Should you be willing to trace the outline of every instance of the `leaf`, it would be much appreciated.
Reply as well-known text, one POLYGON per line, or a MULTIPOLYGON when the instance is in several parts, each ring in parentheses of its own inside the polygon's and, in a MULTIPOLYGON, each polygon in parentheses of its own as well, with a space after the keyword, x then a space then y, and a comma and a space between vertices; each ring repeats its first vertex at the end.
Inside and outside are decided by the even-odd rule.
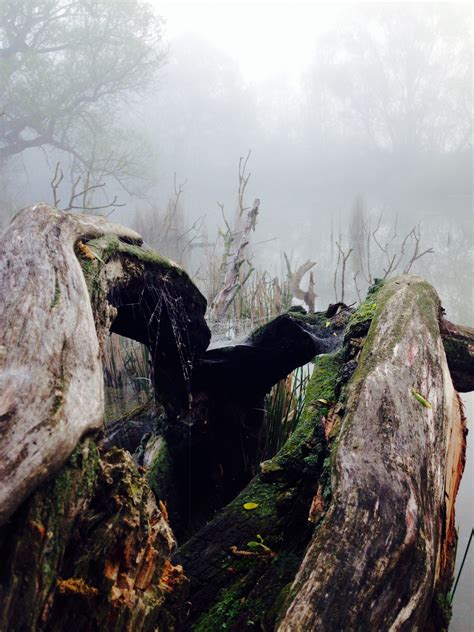
POLYGON ((257 508, 258 507, 258 503, 250 502, 248 502, 243 504, 243 508, 246 510, 253 510, 257 508))
POLYGON ((424 398, 420 393, 413 388, 412 387, 411 391, 414 396, 421 405, 426 408, 430 408, 431 410, 432 406, 431 403, 424 398))
POLYGON ((328 405, 328 401, 326 399, 320 398, 318 400, 317 398, 317 402, 324 405, 328 405))
POLYGON ((262 545, 258 542, 254 541, 249 541, 247 544, 248 547, 251 548, 258 548, 262 545))
POLYGON ((325 324, 326 328, 330 327, 331 323, 330 319, 329 321, 328 319, 325 324))

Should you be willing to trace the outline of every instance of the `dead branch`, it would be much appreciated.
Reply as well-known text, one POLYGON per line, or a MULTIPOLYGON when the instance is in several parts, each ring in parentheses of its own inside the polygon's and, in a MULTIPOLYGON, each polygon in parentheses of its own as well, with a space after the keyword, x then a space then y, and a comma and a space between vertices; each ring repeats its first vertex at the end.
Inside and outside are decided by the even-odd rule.
POLYGON ((315 312, 315 298, 316 298, 314 277, 312 271, 310 274, 308 289, 304 290, 300 287, 304 275, 316 265, 316 262, 308 260, 298 268, 295 272, 290 274, 290 291, 294 297, 305 302, 310 312, 315 312))
POLYGON ((54 175, 50 183, 53 195, 53 204, 59 210, 64 212, 81 210, 96 211, 111 209, 109 215, 118 207, 122 207, 126 205, 125 203, 118 203, 118 196, 114 196, 113 200, 104 204, 92 206, 87 204, 87 195, 105 187, 105 183, 89 184, 90 180, 90 169, 85 175, 78 175, 73 182, 72 185, 68 203, 65 207, 59 208, 60 199, 58 193, 60 185, 64 179, 64 175, 61 166, 60 161, 56 165, 54 175), (83 181, 84 185, 81 190, 77 191, 77 188, 83 181), (76 200, 82 198, 82 204, 76 204, 76 200))
POLYGON ((56 208, 59 206, 60 200, 57 195, 59 186, 61 183, 64 177, 60 164, 60 162, 57 162, 54 175, 50 183, 52 189, 53 195, 53 204, 56 208))
POLYGON ((248 207, 244 207, 244 197, 246 188, 251 175, 251 173, 246 174, 247 164, 251 154, 251 150, 249 150, 246 158, 240 157, 239 162, 239 186, 238 190, 239 208, 239 217, 241 217, 248 207))
POLYGON ((434 252, 433 248, 429 248, 420 253, 419 252, 419 248, 421 236, 421 230, 419 224, 418 227, 414 227, 411 233, 415 241, 415 246, 414 251, 407 265, 404 270, 404 274, 407 274, 411 269, 415 261, 427 254, 433 254, 434 252))
MULTIPOLYGON (((340 255, 340 259, 338 257, 338 264, 341 260, 342 267, 341 272, 341 302, 344 303, 345 283, 345 277, 346 265, 349 258, 354 248, 350 248, 346 253, 342 248, 339 242, 335 242, 337 247, 340 255)), ((337 275, 337 268, 336 273, 337 275)))
POLYGON ((222 288, 218 293, 211 306, 212 313, 216 321, 221 321, 236 295, 248 279, 253 269, 241 280, 241 276, 240 269, 246 260, 244 256, 245 250, 249 243, 249 237, 251 232, 255 230, 256 222, 259 210, 260 200, 257 198, 248 212, 245 221, 243 229, 237 233, 231 230, 227 223, 227 232, 224 236, 225 248, 223 263, 226 269, 222 288), (230 244, 236 241, 237 247, 233 255, 230 252, 230 244), (230 259, 229 263, 226 262, 229 257, 230 259))

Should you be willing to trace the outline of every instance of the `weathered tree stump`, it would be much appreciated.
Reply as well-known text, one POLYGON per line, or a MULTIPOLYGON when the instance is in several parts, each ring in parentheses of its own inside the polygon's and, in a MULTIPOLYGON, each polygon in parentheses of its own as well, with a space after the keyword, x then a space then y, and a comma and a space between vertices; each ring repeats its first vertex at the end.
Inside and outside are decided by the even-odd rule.
POLYGON ((85 433, 101 427, 103 419, 103 378, 101 364, 101 346, 109 330, 148 344, 152 350, 158 391, 164 403, 177 415, 188 410, 193 357, 205 351, 210 337, 204 318, 206 302, 184 271, 172 262, 141 246, 141 237, 133 231, 110 223, 99 217, 62 213, 46 205, 40 204, 20 212, 1 237, 0 261, 0 415, 2 430, 0 441, 0 525, 4 522, 33 489, 62 465, 85 433))

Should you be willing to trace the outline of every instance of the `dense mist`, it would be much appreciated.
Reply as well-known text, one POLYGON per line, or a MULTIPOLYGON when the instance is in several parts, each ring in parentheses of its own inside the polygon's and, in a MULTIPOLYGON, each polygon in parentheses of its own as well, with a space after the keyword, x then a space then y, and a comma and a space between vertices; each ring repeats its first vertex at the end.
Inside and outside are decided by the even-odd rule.
MULTIPOLYGON (((472 6, 467 3, 349 3, 344 4, 278 3, 172 3, 101 0, 89 4, 79 0, 0 0, 0 227, 4 227, 20 208, 43 200, 64 209, 110 215, 111 219, 139 230, 146 242, 183 264, 211 303, 218 291, 218 271, 229 237, 257 197, 261 199, 243 270, 249 288, 278 283, 311 259, 317 310, 339 299, 351 304, 362 298, 374 279, 408 271, 425 276, 439 292, 449 319, 471 325, 474 320, 473 288, 472 141, 472 6)), ((462 631, 469 585, 464 584, 463 600, 451 629, 462 631)), ((472 511, 464 499, 459 515, 466 534, 472 523, 472 511)))

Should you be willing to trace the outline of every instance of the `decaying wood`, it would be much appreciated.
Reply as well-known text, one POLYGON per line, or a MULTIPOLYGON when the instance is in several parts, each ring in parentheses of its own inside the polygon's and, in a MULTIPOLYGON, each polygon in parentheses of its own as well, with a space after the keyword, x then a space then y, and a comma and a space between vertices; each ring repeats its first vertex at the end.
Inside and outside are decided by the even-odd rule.
POLYGON ((128 630, 148 632, 155 628, 174 630, 178 619, 187 613, 184 604, 187 581, 181 569, 170 564, 169 559, 175 543, 165 512, 160 510, 144 478, 126 452, 115 448, 101 455, 92 439, 86 438, 80 443, 67 463, 52 481, 41 485, 7 524, 0 528, 0 549, 2 564, 0 583, 0 629, 5 630, 22 630, 60 632, 69 629, 79 632, 128 630))
POLYGON ((165 259, 151 256, 141 245, 141 237, 133 231, 110 223, 99 217, 61 213, 42 203, 19 213, 1 237, 0 260, 0 415, 2 430, 0 441, 0 524, 6 520, 33 488, 63 464, 86 431, 99 428, 103 418, 103 379, 100 359, 102 343, 112 325, 113 330, 150 345, 162 394, 168 393, 175 409, 186 405, 193 356, 207 348, 209 331, 204 321, 205 301, 183 270, 165 259), (174 306, 185 326, 173 322, 169 309, 174 306))
POLYGON ((191 624, 197 632, 216 629, 341 630, 438 630, 445 624, 439 604, 445 600, 453 570, 455 544, 454 503, 464 463, 465 422, 456 390, 472 390, 472 331, 440 319, 440 303, 434 290, 418 277, 406 276, 386 282, 356 312, 284 315, 256 331, 242 346, 205 353, 210 334, 204 320, 205 301, 181 268, 141 247, 140 235, 99 218, 63 214, 43 204, 21 212, 3 235, 0 253, 0 479, 0 551, 4 563, 0 580, 0 628, 32 629, 172 630, 184 626, 186 574, 190 578, 191 624), (122 449, 100 453, 93 438, 80 438, 103 423, 103 382, 100 358, 105 336, 113 330, 150 346, 156 391, 166 411, 168 430, 146 447, 143 459, 158 501, 152 497, 142 472, 122 449), (277 380, 318 353, 302 420, 278 454, 257 466, 262 394, 277 380), (180 496, 179 511, 199 528, 170 562, 174 539, 168 523, 165 488, 180 496), (203 505, 180 493, 193 474, 203 505))
POLYGON ((297 368, 311 361, 315 356, 332 351, 341 345, 344 333, 344 325, 350 314, 350 309, 334 318, 328 318, 325 311, 306 315, 295 310, 290 310, 258 328, 239 344, 207 350, 196 362, 193 374, 193 387, 196 392, 204 391, 217 394, 222 398, 238 396, 241 400, 248 400, 265 394, 280 380, 284 378, 297 368))
POLYGON ((453 383, 457 391, 462 392, 469 392, 474 390, 474 329, 469 327, 461 326, 452 323, 442 317, 440 320, 440 328, 449 367, 453 383))
POLYGON ((267 630, 385 630, 442 629, 446 624, 446 598, 452 577, 455 551, 454 503, 464 463, 465 425, 458 396, 452 385, 438 325, 439 301, 433 289, 418 277, 400 277, 372 295, 350 319, 343 352, 318 359, 303 418, 287 445, 271 460, 261 464, 260 474, 233 500, 179 549, 176 560, 183 565, 190 579, 191 629, 251 629, 252 625, 267 630), (273 555, 271 565, 267 555, 235 556, 235 550, 259 552, 248 544, 258 536, 273 555), (257 506, 246 512, 248 501, 257 506))
MULTIPOLYGON (((235 233, 235 242, 234 244, 235 250, 227 266, 224 278, 223 286, 215 298, 212 303, 211 309, 214 320, 219 321, 223 318, 239 290, 245 282, 241 278, 241 274, 240 270, 245 260, 245 252, 248 245, 251 231, 254 231, 258 214, 260 204, 260 200, 257 198, 247 213, 245 219, 244 224, 241 230, 235 233)), ((242 201, 240 208, 242 208, 242 201)))
POLYGON ((34 487, 69 456, 83 433, 101 425, 103 413, 103 382, 97 337, 86 283, 74 250, 75 243, 85 235, 90 237, 111 233, 136 243, 140 240, 139 235, 125 228, 110 224, 102 219, 63 214, 42 204, 20 212, 2 237, 0 252, 0 284, 2 299, 0 306, 0 409, 2 428, 0 447, 0 525, 34 487))
POLYGON ((290 290, 293 296, 298 299, 303 301, 308 307, 308 311, 311 313, 315 311, 315 300, 316 298, 314 278, 311 271, 307 290, 306 291, 301 288, 301 283, 304 275, 314 267, 317 263, 308 260, 297 269, 290 277, 290 290))
POLYGON ((422 629, 439 585, 452 570, 453 558, 451 545, 455 537, 452 516, 457 485, 462 473, 465 444, 465 431, 460 405, 450 377, 438 325, 439 301, 433 289, 417 277, 402 277, 387 283, 377 298, 377 312, 350 388, 342 432, 332 466, 333 502, 321 526, 315 533, 292 587, 290 604, 279 627, 279 631, 311 629, 334 631, 343 629, 404 630, 422 629))

